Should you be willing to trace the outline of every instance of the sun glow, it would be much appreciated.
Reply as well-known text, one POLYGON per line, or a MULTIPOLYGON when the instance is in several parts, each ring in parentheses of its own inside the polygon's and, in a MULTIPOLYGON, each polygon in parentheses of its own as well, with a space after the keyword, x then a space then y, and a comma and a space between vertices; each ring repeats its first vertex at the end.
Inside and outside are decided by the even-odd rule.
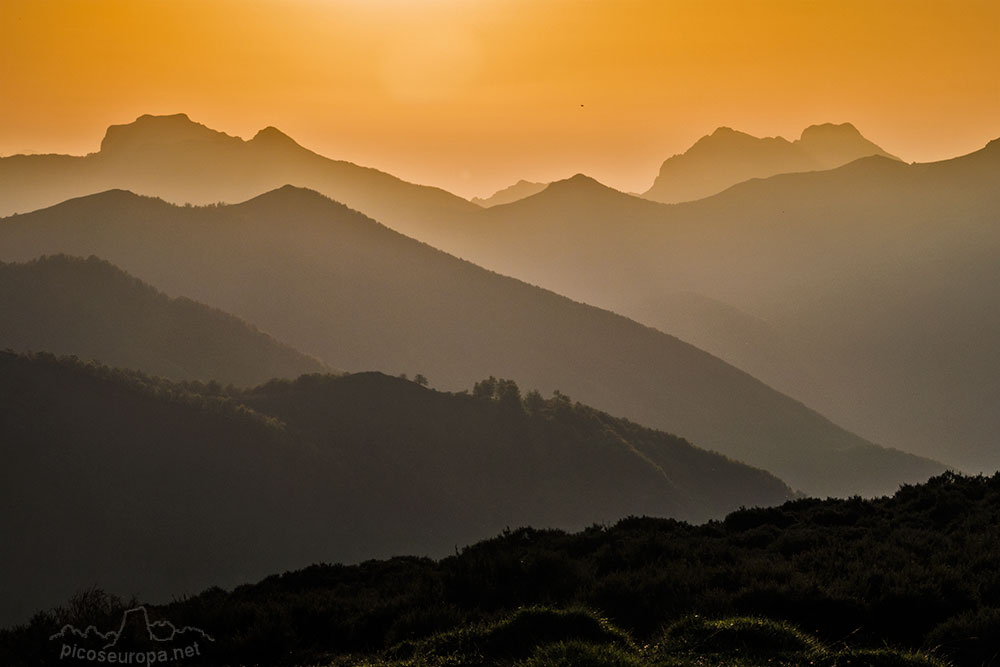
POLYGON ((792 136, 811 123, 850 121, 885 148, 909 160, 939 159, 974 150, 1000 134, 1000 39, 1000 3, 976 0, 948 3, 766 0, 752 4, 734 0, 598 0, 378 1, 179 0, 169 3, 116 0, 6 1, 0 4, 0 89, 9 102, 0 106, 0 154, 30 151, 81 153, 96 150, 104 127, 145 114, 183 112, 212 126, 244 137, 273 124, 320 153, 393 171, 410 180, 441 185, 467 195, 484 194, 522 178, 541 181, 583 171, 625 190, 647 188, 660 162, 723 124, 755 134, 792 136))

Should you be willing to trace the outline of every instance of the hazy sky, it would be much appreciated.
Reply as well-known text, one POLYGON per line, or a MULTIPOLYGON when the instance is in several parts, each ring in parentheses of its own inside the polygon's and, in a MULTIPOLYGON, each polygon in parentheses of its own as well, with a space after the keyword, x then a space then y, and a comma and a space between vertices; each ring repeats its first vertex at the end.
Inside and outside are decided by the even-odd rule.
POLYGON ((623 190, 648 189, 661 162, 722 124, 757 135, 796 137, 805 125, 851 121, 869 138, 905 160, 928 161, 969 152, 1000 136, 1000 2, 993 0, 0 0, 0 155, 27 152, 86 153, 96 151, 107 125, 129 122, 141 114, 185 113, 210 127, 247 138, 271 124, 321 154, 383 169, 412 181, 442 186, 465 196, 487 194, 518 179, 550 180, 584 172, 623 190))

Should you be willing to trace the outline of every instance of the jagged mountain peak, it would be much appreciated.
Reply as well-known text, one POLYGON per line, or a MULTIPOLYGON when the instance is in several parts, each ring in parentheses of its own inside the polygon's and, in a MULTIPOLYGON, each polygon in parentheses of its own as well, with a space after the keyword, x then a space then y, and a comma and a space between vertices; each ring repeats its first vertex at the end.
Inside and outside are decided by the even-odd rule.
POLYGON ((242 140, 193 121, 184 113, 168 115, 156 115, 144 114, 131 123, 109 126, 101 145, 101 153, 113 153, 143 148, 149 146, 164 146, 192 142, 241 142, 242 140))
POLYGON ((710 134, 703 137, 696 142, 690 150, 710 148, 726 148, 733 147, 740 148, 751 145, 774 143, 785 145, 789 143, 786 139, 779 137, 766 137, 762 138, 722 125, 710 134))
POLYGON ((738 183, 754 178, 764 178, 782 173, 832 169, 866 156, 877 155, 897 159, 863 136, 852 123, 826 123, 811 125, 803 130, 799 139, 791 142, 781 136, 760 138, 726 127, 720 127, 711 134, 700 138, 688 151, 665 160, 652 186, 642 197, 665 203, 695 200, 715 194, 738 183))

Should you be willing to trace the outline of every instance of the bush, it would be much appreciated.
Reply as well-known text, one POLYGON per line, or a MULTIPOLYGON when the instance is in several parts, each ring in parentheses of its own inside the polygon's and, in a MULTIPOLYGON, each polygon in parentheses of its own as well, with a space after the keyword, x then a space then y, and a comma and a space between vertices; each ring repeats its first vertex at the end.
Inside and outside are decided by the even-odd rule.
POLYGON ((823 649, 818 641, 786 623, 753 617, 741 617, 718 620, 710 620, 697 616, 690 616, 671 625, 664 634, 660 649, 666 653, 689 654, 718 654, 754 656, 800 656, 821 653, 823 649))
POLYGON ((998 656, 998 638, 1000 638, 1000 609, 992 608, 982 608, 955 616, 935 627, 927 637, 926 644, 932 646, 948 658, 960 664, 979 665, 995 664, 998 656))

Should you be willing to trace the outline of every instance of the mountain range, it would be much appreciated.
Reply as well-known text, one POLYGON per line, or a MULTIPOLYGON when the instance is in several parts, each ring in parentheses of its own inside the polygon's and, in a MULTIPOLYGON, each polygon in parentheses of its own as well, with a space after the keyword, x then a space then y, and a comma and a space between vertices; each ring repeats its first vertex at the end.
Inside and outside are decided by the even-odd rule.
POLYGON ((84 156, 52 155, 18 155, 0 158, 0 216, 47 207, 70 198, 113 189, 124 189, 177 203, 206 204, 241 201, 288 184, 314 189, 405 233, 420 237, 432 235, 442 221, 476 210, 480 207, 438 188, 412 184, 385 173, 343 161, 329 159, 308 150, 274 127, 264 128, 247 141, 191 121, 185 113, 165 116, 143 115, 131 123, 109 127, 98 152, 84 156))
POLYGON ((643 194, 644 198, 666 203, 697 200, 720 192, 733 185, 755 178, 762 178, 785 173, 832 169, 861 158, 875 155, 898 160, 866 138, 850 123, 837 124, 827 123, 807 127, 798 139, 791 142, 781 137, 760 138, 726 127, 720 127, 711 134, 702 138, 683 154, 675 155, 664 162, 651 188, 643 194))
POLYGON ((741 183, 711 198, 667 206, 617 192, 581 175, 553 184, 537 195, 480 212, 455 233, 447 250, 486 267, 623 314, 677 336, 724 359, 874 441, 941 459, 970 471, 995 470, 1000 464, 995 438, 1000 428, 1000 412, 994 409, 1000 387, 1000 354, 993 343, 1000 335, 1000 226, 1000 139, 974 153, 942 162, 910 165, 875 155, 832 170, 780 175, 741 183))
POLYGON ((723 128, 665 164, 657 183, 670 201, 686 200, 697 186, 718 194, 671 205, 615 191, 583 175, 545 185, 523 182, 478 202, 314 154, 271 127, 246 142, 178 116, 152 117, 109 129, 98 154, 0 158, 0 202, 18 212, 0 220, 0 348, 37 354, 0 353, 0 439, 4 460, 0 500, 19 510, 0 519, 3 533, 19 537, 4 556, 5 619, 13 620, 67 597, 85 581, 149 597, 176 595, 209 584, 229 585, 320 559, 347 561, 405 553, 439 555, 512 524, 577 528, 638 513, 704 521, 742 505, 772 505, 801 492, 816 496, 883 495, 957 464, 968 470, 996 469, 1000 378, 1000 264, 1000 139, 975 153, 941 163, 904 165, 846 125, 809 127, 798 141, 757 139, 723 128), (334 367, 354 374, 322 375, 334 367))
POLYGON ((698 445, 769 470, 800 491, 819 494, 883 493, 903 482, 922 479, 943 468, 940 464, 874 446, 718 359, 672 337, 619 316, 482 269, 399 234, 316 193, 288 186, 238 205, 186 209, 119 190, 73 200, 48 209, 0 220, 0 245, 7 260, 26 260, 44 254, 98 255, 169 294, 184 295, 239 316, 286 343, 335 367, 351 371, 380 370, 393 375, 422 373, 441 389, 459 390, 488 375, 503 375, 547 393, 557 389, 596 407, 686 437, 698 445))
POLYGON ((469 393, 447 394, 373 372, 348 376, 306 375, 295 381, 273 381, 252 389, 223 391, 200 383, 177 384, 133 372, 44 354, 27 356, 0 351, 0 501, 13 511, 0 514, 0 528, 8 539, 0 559, 0 624, 25 621, 32 612, 61 602, 87 584, 150 600, 194 592, 210 585, 230 586, 316 562, 350 562, 402 554, 443 556, 510 526, 531 525, 580 529, 592 523, 645 514, 701 520, 717 518, 742 505, 772 505, 792 497, 791 489, 770 474, 699 449, 676 437, 647 429, 557 396, 546 400, 507 381, 483 380, 469 393))
MULTIPOLYGON (((207 127, 182 114, 157 116, 145 114, 131 123, 109 126, 97 152, 84 156, 54 155, 17 155, 0 158, 0 216, 31 211, 69 199, 110 189, 124 189, 181 204, 236 203, 288 184, 314 189, 401 232, 437 246, 448 245, 451 229, 477 208, 509 203, 537 193, 548 184, 523 180, 486 198, 473 198, 472 203, 438 188, 412 184, 378 170, 324 157, 303 147, 275 127, 265 127, 248 141, 207 127)), ((724 127, 696 142, 686 153, 666 159, 651 189, 641 196, 655 201, 670 202, 700 199, 743 181, 783 173, 832 168, 871 154, 893 157, 865 138, 849 123, 837 125, 828 123, 805 128, 800 139, 790 142, 780 137, 759 138, 724 127)))
POLYGON ((388 225, 409 230, 422 240, 486 267, 623 314, 677 336, 723 358, 877 442, 941 458, 970 470, 996 467, 989 410, 997 365, 987 342, 994 331, 992 291, 975 285, 989 285, 990 262, 979 242, 992 243, 987 221, 996 209, 995 147, 941 164, 909 165, 885 157, 850 124, 810 126, 799 140, 760 139, 722 128, 673 160, 692 174, 703 157, 713 173, 729 173, 739 164, 752 164, 754 178, 714 197, 669 207, 611 190, 581 175, 545 188, 520 200, 483 209, 439 190, 408 184, 383 173, 319 157, 271 128, 249 141, 219 133, 179 116, 144 116, 131 124, 109 128, 100 152, 87 156, 18 156, 0 159, 0 202, 58 200, 74 189, 85 191, 105 183, 135 184, 177 201, 215 201, 288 180, 314 183, 388 225), (821 168, 866 152, 877 155, 836 169, 763 178, 757 155, 798 155, 797 162, 776 160, 779 169, 821 168), (932 316, 941 307, 949 317, 932 316))
POLYGON ((0 323, 0 348, 24 352, 41 351, 74 356, 177 380, 196 380, 250 386, 278 377, 294 378, 306 373, 329 372, 328 366, 279 342, 233 316, 185 298, 171 298, 104 261, 92 256, 84 259, 61 255, 41 258, 25 264, 0 264, 0 312, 5 313, 0 323))
MULTIPOLYGON (((826 123, 807 127, 797 140, 789 141, 781 137, 760 138, 726 127, 720 127, 711 134, 703 137, 682 154, 675 155, 664 162, 652 186, 640 197, 663 203, 674 203, 701 199, 718 193, 734 185, 755 178, 765 178, 779 174, 832 169, 864 157, 877 156, 898 159, 867 139, 850 123, 837 124, 826 123)), ((485 198, 474 197, 470 201, 485 208, 514 202, 541 192, 549 184, 521 180, 485 198)))

